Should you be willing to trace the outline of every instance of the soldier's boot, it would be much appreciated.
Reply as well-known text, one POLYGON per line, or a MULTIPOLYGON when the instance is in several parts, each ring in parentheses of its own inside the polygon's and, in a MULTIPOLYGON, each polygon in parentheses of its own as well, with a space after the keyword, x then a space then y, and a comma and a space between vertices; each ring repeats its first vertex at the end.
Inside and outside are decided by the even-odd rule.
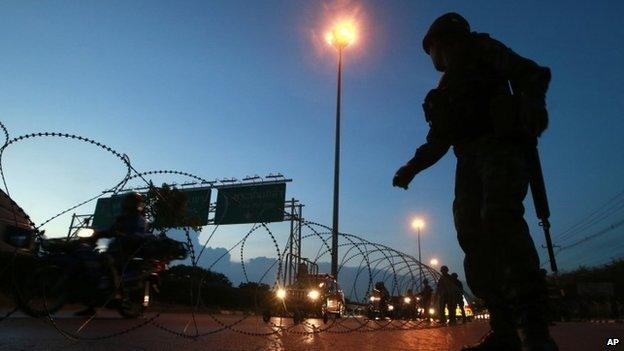
POLYGON ((541 271, 534 274, 533 285, 525 296, 520 298, 517 307, 517 314, 519 318, 519 333, 523 346, 521 351, 559 351, 558 347, 550 335, 549 329, 548 310, 548 294, 546 286, 545 272, 541 271))
POLYGON ((559 351, 558 347, 547 331, 545 332, 539 328, 533 328, 533 330, 529 329, 521 330, 520 334, 522 341, 522 351, 559 351))
POLYGON ((490 310, 490 325, 492 329, 476 344, 471 346, 464 346, 461 351, 521 351, 521 342, 517 332, 516 326, 514 325, 512 316, 510 312, 505 310, 490 310))
POLYGON ((525 310, 520 312, 519 334, 522 344, 522 351, 559 351, 558 347, 550 335, 548 326, 549 324, 546 316, 546 312, 542 304, 535 303, 533 304, 523 306, 525 310))
POLYGON ((460 351, 521 351, 521 345, 520 340, 517 335, 501 335, 492 330, 485 334, 477 344, 469 346, 464 346, 460 351))

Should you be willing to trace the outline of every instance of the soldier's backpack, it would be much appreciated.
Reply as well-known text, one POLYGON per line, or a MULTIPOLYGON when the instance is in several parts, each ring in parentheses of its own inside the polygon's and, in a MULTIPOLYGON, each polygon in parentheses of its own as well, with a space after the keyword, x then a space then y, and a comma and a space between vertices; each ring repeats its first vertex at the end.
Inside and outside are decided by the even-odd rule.
MULTIPOLYGON (((534 139, 540 137, 548 126, 548 113, 546 107, 545 96, 545 92, 520 92, 514 89, 515 83, 510 81, 511 94, 500 95, 493 98, 490 104, 490 115, 492 118, 492 125, 495 134, 500 137, 523 138, 534 139)), ((550 70, 547 68, 541 68, 545 77, 550 81, 550 70)))

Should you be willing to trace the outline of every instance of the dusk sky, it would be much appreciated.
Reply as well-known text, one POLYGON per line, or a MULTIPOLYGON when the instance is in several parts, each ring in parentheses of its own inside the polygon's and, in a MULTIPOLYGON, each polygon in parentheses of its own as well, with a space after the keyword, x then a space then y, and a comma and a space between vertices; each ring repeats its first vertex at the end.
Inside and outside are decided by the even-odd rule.
MULTIPOLYGON (((457 243, 451 212, 455 159, 451 151, 437 165, 417 176, 407 192, 391 186, 392 176, 424 140, 427 130, 420 105, 427 92, 436 85, 439 78, 420 42, 431 22, 444 12, 457 11, 466 17, 475 31, 489 33, 520 54, 552 69, 553 78, 548 95, 550 125, 539 143, 552 214, 554 243, 569 244, 624 218, 624 202, 607 217, 560 243, 558 235, 624 189, 624 2, 618 1, 286 1, 1 1, 0 5, 0 118, 13 137, 31 132, 50 131, 73 133, 99 140, 129 155, 138 170, 171 169, 191 172, 210 179, 280 172, 293 180, 286 193, 304 202, 306 219, 331 225, 336 79, 336 53, 322 38, 334 18, 353 17, 360 31, 357 43, 344 53, 341 191, 341 229, 416 255, 416 238, 408 223, 418 214, 428 223, 423 233, 423 260, 435 257, 463 275, 463 255, 457 243)), ((120 161, 90 145, 54 140, 20 142, 6 150, 3 162, 11 196, 38 222, 119 182, 125 171, 120 161)), ((561 268, 570 269, 582 264, 598 264, 623 255, 622 226, 592 241, 561 254, 561 268)), ((221 227, 211 246, 228 246, 240 239, 250 226, 221 227)), ((274 255, 271 241, 259 236, 250 247, 250 256, 274 255)), ((526 217, 538 246, 544 242, 528 195, 526 217)), ((45 228, 50 235, 65 235, 69 221, 67 215, 45 228)), ((81 208, 78 213, 91 213, 94 202, 81 208)), ((282 226, 276 225, 280 240, 286 238, 282 226)))

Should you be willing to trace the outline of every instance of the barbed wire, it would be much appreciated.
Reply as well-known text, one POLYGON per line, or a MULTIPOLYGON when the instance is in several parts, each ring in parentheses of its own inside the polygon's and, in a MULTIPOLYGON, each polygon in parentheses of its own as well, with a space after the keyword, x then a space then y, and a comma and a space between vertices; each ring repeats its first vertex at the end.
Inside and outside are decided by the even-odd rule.
MULTIPOLYGON (((279 244, 279 235, 272 230, 268 223, 255 223, 241 239, 207 266, 199 267, 199 260, 219 227, 215 225, 209 237, 197 252, 189 227, 183 229, 193 271, 190 277, 190 308, 188 321, 182 330, 166 325, 161 313, 146 315, 129 326, 113 332, 89 335, 82 334, 88 324, 92 330, 97 323, 96 315, 91 316, 74 332, 54 315, 49 308, 49 296, 44 293, 43 299, 45 318, 60 335, 73 341, 97 341, 125 335, 146 327, 151 326, 177 337, 196 339, 227 331, 255 337, 270 337, 278 334, 307 335, 325 332, 334 334, 396 330, 407 330, 433 327, 428 318, 413 320, 382 319, 378 320, 353 315, 349 318, 332 318, 320 327, 308 320, 298 323, 282 323, 272 319, 259 332, 256 324, 246 328, 243 322, 250 319, 258 321, 260 313, 267 308, 265 301, 256 301, 252 312, 231 320, 218 313, 210 312, 210 301, 204 301, 201 293, 208 273, 220 262, 231 254, 238 247, 240 251, 240 264, 244 283, 260 283, 272 275, 273 283, 268 285, 275 289, 284 276, 285 255, 292 239, 289 235, 282 250, 279 244), (275 248, 275 256, 256 282, 249 274, 246 261, 246 243, 253 234, 262 231, 275 248), (199 313, 217 324, 206 331, 196 317, 199 313), (187 332, 189 324, 193 326, 193 332, 187 332)), ((392 293, 396 295, 404 294, 407 288, 420 289, 423 279, 428 279, 434 286, 440 274, 408 254, 353 234, 339 233, 340 247, 343 252, 339 267, 341 275, 351 270, 353 276, 348 297, 361 305, 366 303, 376 280, 390 284, 392 293), (417 279, 417 271, 422 273, 417 279)), ((2 161, 6 150, 11 146, 23 141, 41 138, 54 138, 87 143, 111 154, 122 162, 126 171, 122 179, 91 197, 61 211, 37 225, 26 214, 12 199, 10 204, 16 226, 18 226, 18 217, 27 219, 30 225, 38 234, 41 227, 76 209, 89 204, 107 194, 117 194, 126 190, 130 180, 139 179, 151 189, 153 185, 152 176, 180 176, 192 179, 199 183, 211 185, 215 182, 188 172, 167 169, 163 170, 139 171, 135 169, 127 155, 101 142, 75 134, 52 132, 31 133, 12 138, 4 124, 0 122, 5 141, 0 150, 0 172, 7 197, 11 199, 2 161)), ((306 247, 315 247, 311 262, 321 265, 332 252, 329 243, 331 228, 317 222, 297 218, 302 235, 300 246, 305 241, 306 247)), ((22 294, 19 280, 26 278, 13 275, 12 284, 17 295, 22 294)), ((21 307, 17 306, 0 318, 0 322, 5 321, 21 307)), ((124 275, 129 262, 138 255, 136 250, 128 259, 120 273, 124 275)), ((285 311, 291 313, 297 309, 285 302, 285 311)), ((10 265, 14 265, 17 251, 11 256, 10 265)), ((4 279, 6 268, 0 275, 0 279, 4 279)), ((43 235, 38 235, 38 240, 44 240, 43 235)), ((111 294, 104 305, 112 300, 111 294)))

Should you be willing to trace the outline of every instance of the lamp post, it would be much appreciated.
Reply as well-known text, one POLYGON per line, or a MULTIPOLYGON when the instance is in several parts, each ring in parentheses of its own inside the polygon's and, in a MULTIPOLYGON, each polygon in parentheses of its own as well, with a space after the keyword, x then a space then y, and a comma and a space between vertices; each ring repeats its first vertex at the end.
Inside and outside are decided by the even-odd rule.
POLYGON ((334 185, 333 200, 332 240, 331 261, 331 273, 337 280, 338 266, 338 254, 339 210, 339 176, 340 154, 340 126, 341 104, 341 86, 342 64, 342 53, 345 48, 355 40, 355 29, 353 25, 349 23, 341 23, 328 32, 325 37, 328 44, 334 46, 338 51, 337 95, 336 116, 335 145, 334 185))
POLYGON ((417 230, 418 253, 419 269, 420 279, 422 282, 422 272, 421 247, 420 239, 421 235, 421 229, 425 227, 425 223, 422 219, 418 218, 414 218, 412 221, 412 227, 417 230))

